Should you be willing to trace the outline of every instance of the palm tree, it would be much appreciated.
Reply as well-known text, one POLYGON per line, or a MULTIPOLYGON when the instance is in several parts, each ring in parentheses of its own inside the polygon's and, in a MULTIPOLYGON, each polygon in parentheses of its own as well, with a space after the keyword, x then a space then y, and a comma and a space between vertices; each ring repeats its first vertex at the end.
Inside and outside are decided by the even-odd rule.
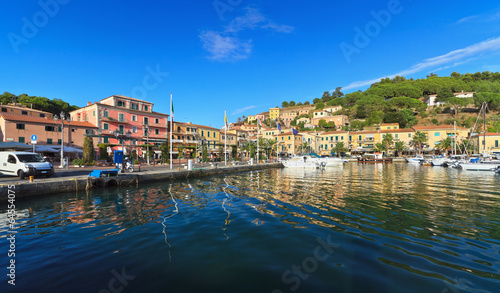
POLYGON ((341 154, 343 152, 349 151, 348 150, 348 149, 344 147, 344 143, 342 142, 338 142, 332 150, 332 152, 335 152, 339 158, 341 154))
POLYGON ((302 143, 301 146, 300 144, 298 148, 301 152, 302 153, 308 152, 307 151, 308 146, 307 142, 302 143))
POLYGON ((384 134, 383 137, 382 143, 385 143, 387 152, 388 153, 391 148, 392 145, 394 141, 392 134, 384 134))
POLYGON ((436 147, 437 150, 446 152, 448 150, 452 148, 452 142, 450 137, 443 139, 439 141, 436 147))
POLYGON ((407 149, 407 148, 404 143, 403 141, 397 141, 399 142, 395 142, 394 150, 396 151, 396 157, 399 157, 400 152, 406 151, 407 149))
POLYGON ((385 145, 381 143, 377 143, 373 148, 375 152, 383 152, 385 149, 385 145))
MULTIPOLYGON (((267 143, 271 150, 271 154, 270 154, 272 157, 274 149, 274 145, 277 145, 277 141, 276 140, 271 138, 272 139, 268 139, 267 142, 267 143)), ((276 149, 276 153, 277 155, 277 151, 276 149)))
POLYGON ((423 143, 427 141, 427 137, 425 133, 420 131, 417 131, 414 135, 412 141, 412 142, 415 147, 417 152, 421 152, 422 146, 423 143))

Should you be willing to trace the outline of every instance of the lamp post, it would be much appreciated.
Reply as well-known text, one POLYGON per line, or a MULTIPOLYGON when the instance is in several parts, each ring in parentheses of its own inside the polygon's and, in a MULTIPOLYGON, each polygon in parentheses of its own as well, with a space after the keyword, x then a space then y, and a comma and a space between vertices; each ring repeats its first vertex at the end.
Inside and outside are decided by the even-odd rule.
POLYGON ((146 135, 147 139, 147 165, 150 165, 149 156, 149 126, 147 123, 143 128, 144 131, 146 135))
MULTIPOLYGON (((113 133, 116 138, 117 142, 117 144, 119 144, 118 137, 120 134, 120 132, 117 128, 113 133)), ((121 164, 121 170, 123 174, 123 160, 121 164)), ((122 150, 123 152, 123 148, 122 146, 122 150)))
MULTIPOLYGON (((61 160, 59 169, 60 168, 64 168, 64 120, 66 119, 69 125, 71 119, 69 115, 67 117, 63 110, 60 114, 61 122, 61 160)), ((56 126, 59 119, 59 118, 56 113, 56 115, 54 115, 54 120, 56 124, 56 126)))

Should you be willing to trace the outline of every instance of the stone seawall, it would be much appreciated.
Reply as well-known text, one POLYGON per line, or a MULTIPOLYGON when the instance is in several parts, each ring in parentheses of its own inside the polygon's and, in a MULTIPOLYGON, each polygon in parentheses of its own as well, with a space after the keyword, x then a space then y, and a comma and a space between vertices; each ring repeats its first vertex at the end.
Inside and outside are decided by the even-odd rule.
POLYGON ((69 192, 76 192, 105 187, 110 186, 128 186, 126 185, 138 186, 144 183, 158 182, 170 180, 178 180, 216 175, 275 168, 282 168, 282 163, 271 163, 269 164, 264 164, 233 166, 224 166, 216 168, 203 168, 190 171, 186 170, 164 170, 146 171, 134 173, 125 173, 115 177, 98 178, 86 176, 65 177, 45 179, 35 179, 33 183, 28 180, 21 180, 7 184, 0 184, 0 202, 6 202, 8 198, 8 189, 15 190, 15 196, 16 200, 24 197, 28 197, 69 192))

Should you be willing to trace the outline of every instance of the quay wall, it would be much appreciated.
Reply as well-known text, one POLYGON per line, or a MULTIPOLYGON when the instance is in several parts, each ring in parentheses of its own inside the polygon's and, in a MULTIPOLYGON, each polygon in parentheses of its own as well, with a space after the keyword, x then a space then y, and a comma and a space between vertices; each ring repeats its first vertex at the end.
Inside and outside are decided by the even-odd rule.
POLYGON ((190 171, 186 169, 176 170, 164 170, 146 171, 131 173, 122 173, 115 177, 95 178, 87 175, 71 177, 65 177, 46 179, 35 179, 33 183, 28 180, 17 181, 7 184, 0 184, 0 202, 6 202, 8 199, 9 189, 15 191, 15 199, 17 200, 21 198, 61 193, 82 191, 110 186, 125 186, 129 185, 136 186, 140 184, 166 181, 171 180, 180 180, 189 178, 193 178, 235 173, 255 170, 259 170, 284 167, 281 163, 269 163, 265 164, 224 166, 215 168, 197 169, 190 171))

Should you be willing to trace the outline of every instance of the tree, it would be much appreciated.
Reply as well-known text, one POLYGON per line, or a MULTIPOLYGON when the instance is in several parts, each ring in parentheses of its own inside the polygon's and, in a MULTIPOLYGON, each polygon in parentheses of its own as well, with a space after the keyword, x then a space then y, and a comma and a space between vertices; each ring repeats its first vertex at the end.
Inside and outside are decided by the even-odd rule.
POLYGON ((404 143, 403 141, 397 141, 399 142, 395 142, 394 151, 395 149, 395 156, 398 157, 400 153, 407 150, 407 148, 404 143))
POLYGON ((283 101, 281 105, 283 109, 284 108, 285 108, 289 106, 289 103, 287 101, 283 101))
POLYGON ((85 137, 84 142, 84 148, 83 159, 84 163, 89 164, 95 161, 95 152, 93 144, 93 140, 92 137, 85 137))
POLYGON ((204 162, 208 162, 208 146, 205 144, 203 144, 202 147, 202 161, 204 162))
POLYGON ((337 87, 333 93, 332 93, 331 97, 334 98, 342 98, 340 97, 344 96, 344 94, 345 93, 341 92, 342 87, 337 87))
POLYGON ((301 152, 303 154, 307 153, 307 150, 308 146, 307 142, 302 142, 304 143, 300 144, 298 148, 301 152))
POLYGON ((388 133, 389 134, 384 134, 383 137, 382 143, 385 144, 386 149, 388 152, 391 148, 394 141, 392 134, 388 133))
POLYGON ((237 157, 237 146, 235 145, 231 145, 231 150, 232 158, 234 161, 237 157))
POLYGON ((381 143, 376 143, 374 147, 374 151, 377 152, 382 152, 386 150, 385 147, 385 145, 381 143))
POLYGON ((165 163, 169 161, 170 152, 170 148, 168 143, 167 142, 163 142, 159 147, 161 154, 162 162, 165 163))
POLYGON ((289 106, 295 106, 296 105, 295 101, 290 101, 289 104, 289 106))
POLYGON ((449 138, 445 138, 439 141, 436 147, 437 150, 445 152, 452 148, 452 143, 451 138, 447 137, 449 138))
POLYGON ((310 105, 310 102, 309 101, 305 101, 304 104, 305 105, 310 105))
POLYGON ((316 108, 314 109, 319 110, 323 110, 325 106, 325 105, 324 103, 320 101, 321 102, 316 103, 316 108))
POLYGON ((388 105, 397 109, 398 110, 408 109, 412 109, 418 112, 425 110, 427 106, 421 101, 420 100, 407 97, 395 97, 390 99, 387 103, 388 105))
POLYGON ((447 100, 448 98, 455 97, 454 93, 448 88, 443 88, 438 92, 437 96, 436 101, 443 102, 447 100))
POLYGON ((326 103, 327 102, 332 99, 332 97, 328 91, 325 91, 322 96, 321 100, 326 103))
POLYGON ((476 106, 476 107, 480 107, 481 106, 484 101, 488 104, 488 108, 491 110, 495 110, 500 109, 500 93, 483 92, 481 93, 475 93, 473 99, 476 106))
POLYGON ((181 146, 179 146, 177 147, 178 151, 178 158, 180 159, 184 158, 184 148, 181 146))
POLYGON ((335 146, 331 151, 335 153, 339 158, 341 154, 342 153, 347 151, 349 150, 345 147, 343 142, 337 142, 335 146))
POLYGON ((460 108, 462 108, 466 106, 470 103, 470 99, 466 98, 461 98, 453 96, 454 97, 450 97, 445 100, 446 105, 448 105, 454 109, 454 117, 456 117, 460 108))
POLYGON ((417 131, 413 136, 412 142, 415 147, 416 151, 421 152, 422 146, 423 143, 427 141, 427 138, 426 133, 419 131, 417 131))
POLYGON ((313 104, 316 104, 320 102, 322 100, 318 98, 314 98, 316 99, 313 99, 313 104))

